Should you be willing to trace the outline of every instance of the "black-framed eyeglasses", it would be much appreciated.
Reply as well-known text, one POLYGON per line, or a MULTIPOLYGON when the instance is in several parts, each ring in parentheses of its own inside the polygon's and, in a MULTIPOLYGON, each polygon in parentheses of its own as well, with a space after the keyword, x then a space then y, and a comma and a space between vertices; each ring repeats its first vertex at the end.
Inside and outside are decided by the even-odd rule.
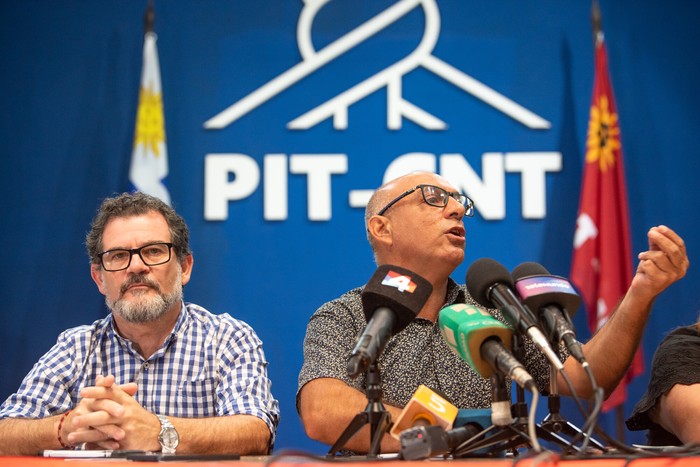
POLYGON ((104 270, 112 272, 127 269, 130 265, 133 254, 138 254, 144 264, 148 266, 154 266, 166 263, 171 260, 171 249, 174 245, 171 243, 159 242, 145 245, 139 248, 131 249, 114 249, 105 251, 97 255, 104 270))
POLYGON ((392 206, 402 199, 419 189, 420 189, 424 200, 429 205, 436 207, 446 207, 451 197, 462 205, 465 209, 465 217, 472 217, 474 214, 474 203, 469 197, 464 194, 457 192, 450 192, 440 187, 433 185, 421 184, 403 193, 394 199, 378 212, 377 215, 382 215, 392 206))

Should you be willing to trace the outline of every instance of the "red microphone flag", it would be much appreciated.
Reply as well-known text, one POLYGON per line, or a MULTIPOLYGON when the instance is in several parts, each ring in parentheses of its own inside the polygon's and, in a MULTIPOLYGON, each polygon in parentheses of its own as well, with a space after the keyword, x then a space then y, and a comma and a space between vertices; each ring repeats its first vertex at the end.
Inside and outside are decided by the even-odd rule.
MULTIPOLYGON (((570 277, 584 297, 591 332, 595 332, 605 323, 626 291, 632 281, 631 249, 627 199, 618 118, 608 71, 606 46, 600 32, 595 47, 595 70, 593 96, 590 113, 582 187, 574 239, 574 250, 570 277)), ((628 372, 613 393, 603 404, 603 411, 607 412, 623 403, 626 398, 626 384, 644 371, 644 363, 640 346, 628 372)))

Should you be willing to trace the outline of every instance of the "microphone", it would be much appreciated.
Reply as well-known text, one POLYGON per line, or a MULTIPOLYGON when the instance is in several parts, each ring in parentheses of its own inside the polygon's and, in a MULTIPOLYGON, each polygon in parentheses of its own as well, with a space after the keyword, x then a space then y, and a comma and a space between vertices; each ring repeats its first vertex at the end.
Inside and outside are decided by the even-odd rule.
POLYGON ((368 323, 358 340, 347 362, 347 371, 349 376, 353 378, 366 371, 381 353, 388 340, 395 334, 401 331, 415 318, 427 301, 432 291, 432 285, 424 278, 406 269, 391 265, 380 265, 370 280, 365 286, 361 295, 364 312, 368 323))
POLYGON ((506 325, 497 320, 486 311, 475 306, 464 304, 455 304, 443 308, 439 313, 439 326, 444 339, 450 348, 484 378, 490 378, 495 370, 509 377, 522 387, 529 389, 534 392, 537 390, 534 380, 524 367, 510 352, 512 330, 506 325))
POLYGON ((420 385, 410 400, 406 405, 391 429, 390 433, 394 438, 399 439, 401 432, 407 429, 417 426, 438 426, 444 429, 450 429, 458 413, 458 408, 441 396, 426 386, 420 385))
POLYGON ((512 273, 512 277, 515 282, 515 288, 525 304, 539 315, 539 320, 545 330, 557 343, 563 341, 572 356, 581 363, 586 362, 581 345, 576 338, 573 324, 570 317, 578 310, 581 300, 569 281, 562 277, 551 275, 545 267, 535 262, 525 262, 516 267, 512 273), (571 310, 572 314, 567 313, 571 310))
POLYGON ((466 285, 471 296, 481 305, 488 308, 499 308, 508 323, 521 334, 527 334, 533 342, 544 354, 553 366, 558 370, 563 370, 563 365, 542 332, 537 326, 536 321, 531 311, 520 302, 513 291, 513 282, 510 274, 506 268, 495 260, 488 258, 481 258, 473 263, 469 268, 466 275, 466 285))
POLYGON ((447 430, 439 426, 418 426, 403 431, 400 436, 400 457, 407 460, 417 460, 446 454, 469 440, 478 436, 485 428, 490 426, 491 409, 463 409, 459 411, 458 420, 461 416, 463 422, 456 428, 447 430))

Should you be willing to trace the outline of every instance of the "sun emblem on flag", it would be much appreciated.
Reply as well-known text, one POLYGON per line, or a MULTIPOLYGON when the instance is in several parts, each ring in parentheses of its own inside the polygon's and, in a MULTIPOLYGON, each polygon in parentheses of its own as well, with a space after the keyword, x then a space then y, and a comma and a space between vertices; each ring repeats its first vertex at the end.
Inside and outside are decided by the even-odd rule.
POLYGON ((593 105, 591 109, 587 142, 586 163, 593 163, 598 162, 602 172, 606 172, 615 162, 615 151, 621 148, 619 136, 620 132, 618 124, 618 115, 610 111, 608 98, 605 94, 599 97, 597 105, 593 105))
POLYGON ((141 87, 140 91, 135 138, 134 145, 143 145, 153 153, 156 157, 160 155, 159 147, 165 140, 163 110, 161 93, 155 93, 149 88, 141 87))

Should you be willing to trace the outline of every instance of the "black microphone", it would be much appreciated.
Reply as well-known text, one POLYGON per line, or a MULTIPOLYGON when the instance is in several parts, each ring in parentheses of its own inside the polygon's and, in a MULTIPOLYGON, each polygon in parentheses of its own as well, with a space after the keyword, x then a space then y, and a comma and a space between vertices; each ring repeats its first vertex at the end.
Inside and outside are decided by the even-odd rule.
POLYGON ((555 342, 563 341, 572 356, 581 363, 585 363, 585 357, 576 336, 571 318, 580 305, 581 299, 567 279, 562 277, 551 275, 545 267, 535 262, 525 262, 516 267, 512 273, 512 277, 515 282, 515 287, 523 301, 530 309, 536 310, 539 320, 546 332, 552 336, 555 342))
POLYGON ((460 411, 461 422, 459 427, 447 431, 442 426, 418 426, 402 431, 400 435, 400 457, 407 460, 417 460, 446 454, 450 452, 472 438, 476 440, 481 438, 480 434, 491 425, 491 409, 469 409, 460 411))
POLYGON ((415 273, 401 267, 390 265, 380 265, 370 280, 365 286, 361 295, 364 312, 368 323, 358 340, 354 349, 347 362, 347 372, 350 377, 355 377, 366 371, 381 353, 386 344, 391 337, 405 328, 415 318, 427 301, 432 291, 432 286, 430 282, 415 273))
POLYGON ((509 271, 501 264, 491 258, 481 258, 473 263, 469 268, 466 275, 466 285, 471 296, 481 305, 488 308, 498 308, 512 327, 521 334, 527 334, 533 342, 544 354, 553 366, 558 370, 562 370, 563 366, 557 355, 553 350, 544 334, 537 326, 535 318, 530 310, 520 302, 513 291, 514 285, 509 271))

